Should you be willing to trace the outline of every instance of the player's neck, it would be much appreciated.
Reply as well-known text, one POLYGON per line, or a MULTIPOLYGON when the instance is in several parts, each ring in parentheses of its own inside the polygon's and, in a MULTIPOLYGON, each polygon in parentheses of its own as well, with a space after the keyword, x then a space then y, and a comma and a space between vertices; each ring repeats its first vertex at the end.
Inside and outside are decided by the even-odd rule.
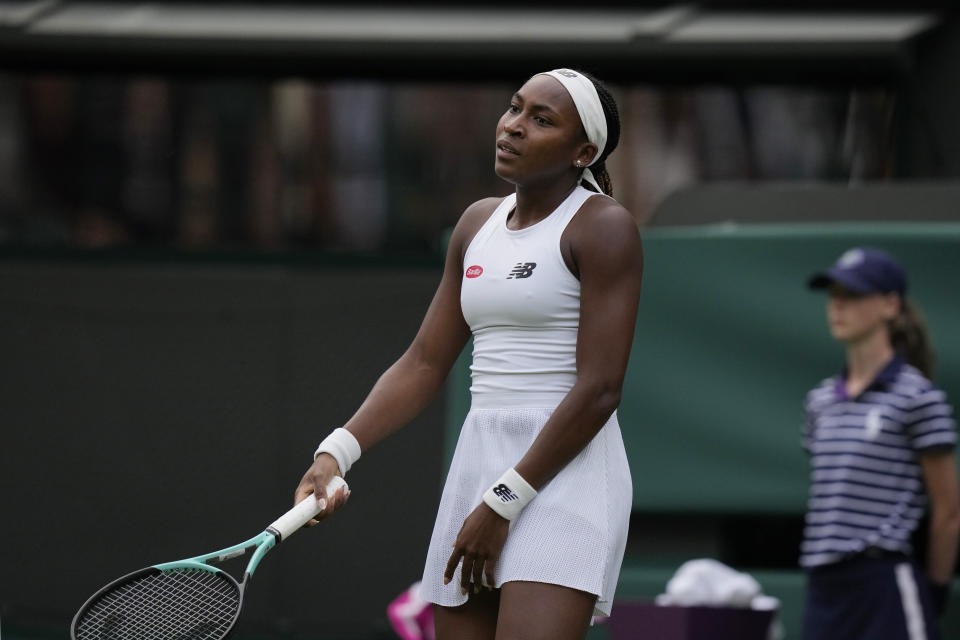
POLYGON ((874 332, 860 340, 847 344, 846 352, 847 374, 846 382, 849 395, 856 396, 872 382, 886 365, 894 357, 894 351, 885 330, 874 332))
POLYGON ((535 185, 517 185, 516 190, 517 199, 514 211, 509 215, 507 224, 510 229, 516 230, 528 227, 538 222, 551 214, 570 194, 577 187, 576 183, 571 185, 563 181, 552 181, 551 183, 535 185))

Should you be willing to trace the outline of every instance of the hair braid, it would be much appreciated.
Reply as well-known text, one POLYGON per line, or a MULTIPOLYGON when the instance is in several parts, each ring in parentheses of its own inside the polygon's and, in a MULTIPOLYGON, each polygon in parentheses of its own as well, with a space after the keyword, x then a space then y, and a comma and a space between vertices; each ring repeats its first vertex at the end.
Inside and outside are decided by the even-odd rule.
POLYGON ((603 192, 607 195, 612 197, 613 193, 612 181, 605 165, 605 161, 618 145, 621 129, 618 107, 614 98, 608 89, 595 77, 589 73, 578 71, 584 76, 591 80, 597 91, 604 114, 607 126, 607 140, 601 156, 593 163, 591 170, 603 192))

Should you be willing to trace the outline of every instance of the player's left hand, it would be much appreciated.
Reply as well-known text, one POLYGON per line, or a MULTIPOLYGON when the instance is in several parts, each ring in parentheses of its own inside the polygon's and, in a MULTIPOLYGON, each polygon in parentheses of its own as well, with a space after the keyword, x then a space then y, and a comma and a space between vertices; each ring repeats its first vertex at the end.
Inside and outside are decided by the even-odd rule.
POLYGON ((444 584, 448 584, 454 577, 456 568, 462 557, 463 563, 461 574, 461 591, 465 594, 470 591, 472 580, 474 592, 478 592, 485 585, 492 590, 495 584, 494 569, 499 558, 509 530, 509 521, 499 515, 482 501, 466 519, 458 535, 444 573, 444 584))

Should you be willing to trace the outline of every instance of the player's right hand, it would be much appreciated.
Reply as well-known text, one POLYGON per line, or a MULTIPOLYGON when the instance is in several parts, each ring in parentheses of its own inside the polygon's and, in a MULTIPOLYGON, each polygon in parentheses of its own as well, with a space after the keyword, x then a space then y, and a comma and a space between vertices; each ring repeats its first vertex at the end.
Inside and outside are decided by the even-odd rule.
POLYGON ((350 494, 349 488, 345 486, 338 489, 332 497, 327 498, 326 493, 326 486, 334 476, 341 476, 338 464, 332 456, 326 453, 321 453, 303 476, 295 492, 294 505, 312 495, 326 498, 326 507, 313 519, 308 522, 306 526, 314 526, 322 519, 331 515, 345 504, 350 494))

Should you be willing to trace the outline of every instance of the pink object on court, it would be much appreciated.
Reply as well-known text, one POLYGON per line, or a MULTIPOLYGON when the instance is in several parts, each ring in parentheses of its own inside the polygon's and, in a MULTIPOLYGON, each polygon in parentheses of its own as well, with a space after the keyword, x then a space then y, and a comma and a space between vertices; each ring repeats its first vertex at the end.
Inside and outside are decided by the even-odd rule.
POLYGON ((433 605, 421 598, 419 593, 420 583, 416 582, 389 604, 387 608, 387 615, 393 630, 404 640, 435 640, 435 636, 433 616, 433 605))

